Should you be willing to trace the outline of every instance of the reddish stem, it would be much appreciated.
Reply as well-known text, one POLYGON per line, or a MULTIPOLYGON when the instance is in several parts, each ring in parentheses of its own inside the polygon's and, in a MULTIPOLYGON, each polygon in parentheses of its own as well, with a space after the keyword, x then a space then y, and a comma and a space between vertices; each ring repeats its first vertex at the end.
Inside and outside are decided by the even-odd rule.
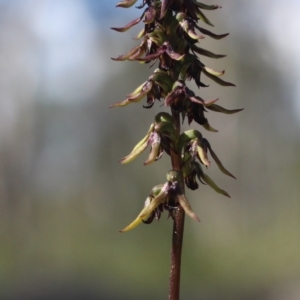
MULTIPOLYGON (((182 247, 183 240, 184 226, 185 212, 180 206, 174 215, 173 226, 172 240, 171 257, 170 278, 169 289, 169 300, 179 300, 180 290, 181 259, 182 247)), ((181 172, 181 154, 173 151, 171 153, 172 169, 176 170, 181 172)), ((180 115, 176 112, 172 110, 172 114, 174 121, 176 132, 176 136, 179 137, 180 133, 180 115)), ((179 182, 180 183, 184 192, 184 182, 179 182)))
POLYGON ((185 215, 184 211, 180 208, 176 213, 174 220, 173 227, 172 243, 171 256, 170 280, 169 291, 169 300, 179 300, 180 291, 181 257, 183 237, 184 227, 184 221, 185 215))

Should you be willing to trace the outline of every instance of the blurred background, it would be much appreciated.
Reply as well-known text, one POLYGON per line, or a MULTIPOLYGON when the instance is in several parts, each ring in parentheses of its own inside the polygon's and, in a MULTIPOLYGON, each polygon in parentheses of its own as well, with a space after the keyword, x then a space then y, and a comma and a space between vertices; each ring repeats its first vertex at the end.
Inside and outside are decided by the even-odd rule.
MULTIPOLYGON (((126 53, 138 43, 132 39, 141 28, 142 24, 123 34, 112 31, 110 27, 120 27, 141 15, 141 10, 114 8, 117 1, 103 0, 0 0, 0 282, 0 299, 134 299, 167 299, 172 222, 164 214, 159 222, 153 222, 150 226, 142 225, 124 235, 117 232, 136 217, 152 187, 165 181, 165 175, 171 166, 167 155, 157 163, 144 167, 145 153, 131 164, 123 166, 118 163, 146 133, 155 114, 165 108, 156 103, 151 110, 144 110, 141 103, 123 108, 108 109, 109 105, 125 99, 127 94, 146 79, 153 70, 134 62, 114 62, 110 58, 126 53)), ((225 40, 217 41, 207 38, 201 41, 201 46, 216 53, 229 55, 222 60, 202 59, 210 67, 227 71, 223 79, 236 83, 236 88, 219 86, 206 77, 202 80, 211 86, 196 93, 205 99, 220 98, 219 104, 230 109, 245 108, 243 112, 230 116, 210 112, 208 118, 213 127, 219 129, 218 133, 206 132, 193 122, 192 127, 200 129, 224 164, 238 179, 234 180, 221 174, 214 163, 206 173, 232 196, 229 200, 203 185, 195 192, 187 191, 187 196, 201 220, 199 224, 187 218, 183 250, 181 295, 183 300, 251 300, 300 300, 300 155, 300 84, 300 28, 298 0, 246 1, 222 0, 222 9, 206 13, 215 26, 214 33, 231 32, 225 40)), ((206 4, 217 4, 208 0, 206 4)))

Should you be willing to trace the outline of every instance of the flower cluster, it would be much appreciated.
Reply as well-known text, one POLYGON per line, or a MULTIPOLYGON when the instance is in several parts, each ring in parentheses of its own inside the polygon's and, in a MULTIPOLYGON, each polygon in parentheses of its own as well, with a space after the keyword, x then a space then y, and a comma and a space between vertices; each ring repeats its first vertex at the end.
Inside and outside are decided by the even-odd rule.
MULTIPOLYGON (((181 133, 174 119, 174 114, 181 115, 182 123, 186 118, 189 126, 193 121, 209 131, 216 132, 217 130, 211 127, 205 115, 208 110, 221 113, 232 114, 241 111, 241 109, 228 110, 216 104, 219 99, 204 100, 193 92, 186 84, 187 81, 193 80, 199 88, 208 87, 202 80, 203 74, 218 84, 225 86, 233 86, 235 85, 220 78, 226 72, 213 70, 201 62, 200 57, 204 56, 216 59, 224 57, 226 55, 216 54, 199 46, 200 41, 207 36, 214 39, 222 39, 229 34, 216 34, 198 25, 199 20, 206 26, 213 26, 203 12, 205 10, 214 10, 221 7, 217 5, 207 5, 196 0, 143 0, 137 8, 142 10, 141 16, 122 27, 113 27, 113 31, 124 32, 141 22, 145 25, 135 39, 140 40, 139 44, 128 52, 112 59, 116 61, 130 60, 148 64, 152 67, 156 64, 156 68, 146 81, 128 95, 126 99, 110 106, 114 107, 122 107, 146 99, 145 108, 150 108, 155 104, 155 100, 162 101, 164 105, 171 108, 172 115, 165 112, 157 114, 146 135, 133 149, 130 153, 119 161, 123 164, 130 162, 149 147, 150 153, 144 165, 150 164, 158 160, 164 152, 169 155, 177 155, 180 160, 180 168, 171 170, 167 175, 167 182, 154 187, 147 198, 143 209, 136 219, 128 226, 122 232, 132 229, 140 223, 151 223, 154 218, 159 219, 163 211, 167 210, 172 218, 178 206, 182 207, 188 216, 199 221, 184 194, 184 183, 188 189, 194 190, 199 187, 197 180, 212 187, 215 191, 229 197, 228 193, 217 186, 214 182, 202 169, 210 166, 209 154, 222 173, 235 178, 223 165, 209 143, 198 130, 191 129, 181 133)), ((116 6, 126 8, 133 6, 138 0, 123 0, 116 6)))

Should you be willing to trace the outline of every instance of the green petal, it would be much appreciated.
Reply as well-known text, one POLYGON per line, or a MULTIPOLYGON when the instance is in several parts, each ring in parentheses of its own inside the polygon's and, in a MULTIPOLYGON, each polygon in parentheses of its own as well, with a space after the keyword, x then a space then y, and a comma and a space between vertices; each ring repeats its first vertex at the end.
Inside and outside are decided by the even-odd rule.
POLYGON ((133 39, 138 40, 144 36, 145 34, 145 29, 143 28, 137 35, 137 36, 133 39))
POLYGON ((215 153, 212 149, 209 143, 207 141, 207 146, 212 157, 218 166, 221 172, 235 179, 237 178, 233 175, 227 170, 225 168, 222 164, 221 162, 215 153))
MULTIPOLYGON (((123 229, 119 231, 122 233, 130 230, 134 228, 141 223, 142 223, 143 219, 146 220, 149 216, 151 214, 149 214, 142 218, 141 215, 142 214, 146 211, 147 211, 147 206, 145 206, 137 217, 136 219, 123 229)), ((151 201, 151 197, 149 196, 146 201, 145 204, 148 200, 149 202, 151 201)))
POLYGON ((179 136, 178 143, 178 149, 180 153, 184 147, 193 140, 197 139, 201 140, 202 139, 202 135, 199 131, 191 129, 184 132, 179 136))
POLYGON ((149 91, 150 90, 147 90, 140 92, 138 95, 129 97, 128 98, 129 101, 132 102, 136 103, 143 99, 147 94, 149 91))
POLYGON ((204 70, 208 73, 214 76, 221 76, 225 73, 224 69, 223 71, 217 71, 213 69, 207 67, 203 67, 204 70))
POLYGON ((170 137, 169 138, 173 141, 175 141, 176 137, 175 133, 175 129, 172 123, 166 122, 160 122, 155 124, 154 130, 164 136, 170 137))
POLYGON ((128 97, 133 97, 139 94, 140 93, 147 82, 146 80, 145 82, 144 82, 139 86, 131 93, 126 96, 128 97))
POLYGON ((109 106, 109 108, 118 107, 123 107, 128 105, 132 103, 132 102, 127 99, 123 100, 125 101, 119 102, 109 106))
POLYGON ((162 112, 158 113, 155 117, 155 121, 156 123, 163 122, 172 123, 173 125, 173 118, 169 113, 165 112, 162 112))
POLYGON ((152 123, 145 137, 135 146, 130 154, 120 160, 120 163, 124 164, 127 163, 131 162, 133 160, 141 153, 145 150, 148 144, 148 141, 149 137, 153 130, 154 126, 152 123))
POLYGON ((210 165, 210 161, 208 159, 207 153, 203 147, 202 146, 200 141, 200 145, 197 146, 197 151, 202 163, 206 166, 209 167, 210 165))
POLYGON ((205 23, 209 25, 214 27, 214 26, 204 14, 199 10, 196 14, 199 18, 200 19, 205 23))
POLYGON ((147 209, 142 212, 141 211, 140 217, 143 219, 148 218, 146 217, 155 210, 159 205, 165 201, 167 196, 168 196, 169 183, 167 182, 166 182, 161 189, 161 191, 153 198, 151 202, 146 208, 147 209))
POLYGON ((193 3, 195 3, 199 8, 207 10, 214 10, 219 8, 223 8, 221 6, 217 5, 207 5, 202 3, 196 2, 198 1, 193 1, 193 3))
POLYGON ((203 105, 208 108, 212 105, 219 100, 219 98, 215 98, 217 99, 207 100, 205 101, 203 105))
POLYGON ((211 132, 217 132, 219 131, 211 127, 207 120, 205 121, 207 122, 201 125, 207 130, 211 132))
POLYGON ((183 209, 187 215, 191 217, 193 219, 199 222, 200 222, 200 220, 198 216, 194 213, 191 207, 191 206, 188 201, 184 194, 178 194, 176 197, 176 198, 183 209))
POLYGON ((202 35, 197 34, 194 29, 189 29, 187 32, 187 33, 191 38, 196 40, 200 39, 204 39, 205 37, 202 35))
POLYGON ((147 148, 148 144, 148 141, 145 142, 138 147, 138 148, 134 150, 128 155, 122 158, 120 161, 121 164, 125 164, 130 162, 132 161, 147 148))
POLYGON ((129 224, 128 226, 121 230, 119 231, 121 232, 125 232, 130 230, 134 228, 138 225, 144 220, 147 220, 148 218, 155 209, 162 203, 166 200, 168 187, 169 187, 169 183, 167 181, 166 183, 162 185, 162 184, 155 186, 151 191, 151 192, 150 196, 146 199, 144 208, 142 210, 134 221, 129 224))
POLYGON ((158 47, 162 46, 162 45, 168 38, 165 33, 161 28, 157 28, 152 32, 147 34, 147 35, 158 47))
MULTIPOLYGON (((143 219, 140 217, 138 216, 137 218, 126 227, 123 229, 119 231, 122 233, 128 231, 134 228, 141 223, 142 223, 143 219)), ((144 219, 145 220, 148 218, 146 217, 144 219)), ((142 211, 141 214, 143 211, 142 209, 142 211)))
POLYGON ((152 80, 153 80, 163 89, 166 94, 170 92, 174 83, 171 77, 166 73, 162 71, 155 70, 155 72, 148 78, 152 80))
POLYGON ((183 176, 184 178, 191 174, 195 169, 194 163, 196 162, 194 161, 193 161, 190 154, 184 153, 184 155, 183 160, 182 158, 183 164, 182 168, 183 176))
POLYGON ((156 142, 158 143, 152 143, 152 146, 151 151, 148 157, 148 158, 144 163, 144 165, 148 165, 156 161, 157 157, 159 156, 160 150, 160 142, 156 142))
POLYGON ((180 21, 180 23, 179 23, 181 27, 191 38, 196 40, 200 39, 204 39, 205 37, 202 35, 198 35, 195 31, 194 27, 188 20, 184 19, 185 20, 180 21))
POLYGON ((195 27, 202 33, 209 36, 214 39, 219 40, 223 38, 224 38, 229 35, 229 33, 221 34, 219 34, 219 35, 212 32, 201 27, 197 26, 195 27))
POLYGON ((202 180, 206 183, 218 193, 223 194, 223 195, 229 197, 230 199, 230 195, 225 191, 219 188, 209 176, 204 173, 203 172, 200 176, 202 180))
POLYGON ((208 77, 214 81, 222 86, 235 86, 235 84, 228 82, 225 81, 216 76, 213 75, 208 72, 203 68, 203 73, 208 77))
POLYGON ((214 54, 214 53, 199 47, 194 44, 194 45, 191 46, 191 49, 197 53, 204 56, 216 59, 226 57, 226 55, 214 54))
POLYGON ((209 109, 213 111, 222 113, 227 114, 233 114, 241 111, 244 109, 237 109, 229 110, 222 107, 218 105, 214 104, 211 105, 206 107, 209 109))
POLYGON ((154 126, 153 122, 150 126, 150 127, 146 135, 133 149, 133 151, 137 150, 141 145, 147 141, 151 133, 152 131, 153 133, 154 126))
POLYGON ((147 80, 147 81, 143 83, 134 91, 130 94, 129 93, 128 98, 121 102, 119 102, 109 106, 110 108, 115 107, 123 107, 128 105, 134 102, 135 103, 136 103, 143 99, 147 93, 151 90, 153 85, 153 81, 151 80, 147 80))

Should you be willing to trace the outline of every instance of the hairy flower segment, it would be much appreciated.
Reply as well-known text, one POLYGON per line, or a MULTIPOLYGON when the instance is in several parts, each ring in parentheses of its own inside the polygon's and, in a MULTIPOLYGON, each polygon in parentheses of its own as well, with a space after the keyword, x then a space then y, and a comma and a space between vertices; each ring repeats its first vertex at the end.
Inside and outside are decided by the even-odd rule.
MULTIPOLYGON (((203 172, 202 167, 208 168, 211 164, 210 157, 216 164, 221 172, 231 177, 235 178, 223 165, 209 143, 198 130, 191 129, 180 133, 180 118, 183 123, 186 119, 189 126, 193 121, 209 131, 217 133, 217 130, 211 127, 206 116, 207 111, 228 114, 235 114, 243 109, 227 109, 217 104, 218 99, 204 100, 187 86, 187 81, 193 80, 200 89, 209 86, 201 80, 203 75, 221 86, 233 86, 235 85, 220 78, 225 74, 225 70, 217 71, 207 66, 200 60, 203 56, 215 59, 225 57, 225 55, 212 52, 198 45, 207 37, 218 40, 226 37, 229 33, 215 34, 204 27, 214 26, 202 11, 220 9, 220 5, 208 5, 196 0, 143 0, 137 8, 141 10, 140 16, 122 27, 113 27, 112 29, 118 32, 124 32, 139 24, 144 24, 142 29, 136 37, 139 41, 137 45, 125 54, 112 58, 116 61, 136 61, 156 67, 150 76, 122 101, 111 105, 111 107, 123 107, 146 99, 143 107, 152 108, 156 100, 163 100, 164 107, 171 109, 172 115, 165 112, 157 114, 146 135, 133 149, 129 154, 119 161, 123 164, 131 162, 149 146, 150 153, 144 165, 150 164, 157 161, 165 151, 171 158, 173 170, 168 173, 166 183, 155 186, 151 191, 142 210, 135 220, 120 232, 128 231, 140 223, 150 224, 154 218, 159 219, 163 211, 167 210, 172 218, 180 205, 188 215, 199 222, 199 218, 194 214, 184 194, 184 185, 193 190, 198 188, 198 181, 211 187, 218 193, 230 197, 228 193, 217 186, 211 178, 203 172), (179 117, 175 122, 175 115, 179 117), (178 162, 174 168, 174 161, 178 162)), ((117 7, 128 8, 136 4, 138 0, 123 0, 117 4, 117 7)))

